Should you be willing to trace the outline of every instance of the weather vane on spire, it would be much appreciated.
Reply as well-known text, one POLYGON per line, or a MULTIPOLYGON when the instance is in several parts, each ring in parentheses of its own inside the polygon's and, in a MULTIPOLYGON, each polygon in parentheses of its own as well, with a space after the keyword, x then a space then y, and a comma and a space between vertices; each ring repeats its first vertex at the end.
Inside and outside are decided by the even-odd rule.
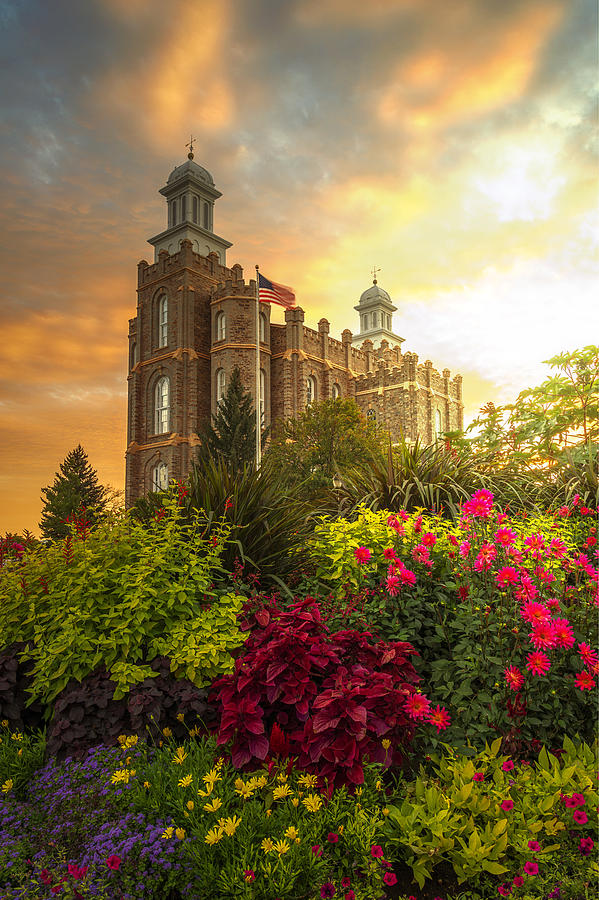
POLYGON ((193 150, 193 143, 195 139, 194 138, 192 134, 190 137, 190 142, 184 146, 189 147, 189 150, 188 157, 191 161, 194 157, 193 150))
POLYGON ((373 267, 372 271, 373 279, 373 284, 377 284, 377 280, 376 275, 380 270, 380 268, 373 267))

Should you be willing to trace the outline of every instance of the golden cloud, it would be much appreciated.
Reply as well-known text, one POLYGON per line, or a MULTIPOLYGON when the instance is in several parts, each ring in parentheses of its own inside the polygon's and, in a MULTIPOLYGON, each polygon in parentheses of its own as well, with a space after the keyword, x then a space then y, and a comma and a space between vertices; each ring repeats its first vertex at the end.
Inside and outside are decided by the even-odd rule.
MULTIPOLYGON (((209 0, 199 3, 194 0, 185 0, 171 13, 161 4, 157 11, 163 25, 162 38, 156 45, 150 46, 107 73, 94 92, 93 103, 106 110, 109 117, 116 113, 139 129, 159 150, 172 152, 174 134, 188 135, 190 128, 210 132, 220 131, 233 121, 235 105, 226 70, 226 43, 231 15, 230 3, 225 0, 209 0)), ((108 0, 108 6, 118 12, 116 0, 108 0)))
MULTIPOLYGON (((457 18, 450 4, 446 8, 448 18, 442 49, 427 49, 397 63, 379 98, 377 109, 379 120, 387 126, 398 124, 418 131, 437 130, 461 120, 472 118, 514 101, 522 95, 537 64, 539 53, 563 16, 564 10, 554 2, 523 10, 494 31, 487 22, 483 32, 480 22, 470 15, 457 18)), ((439 7, 441 23, 445 20, 444 7, 439 7)))

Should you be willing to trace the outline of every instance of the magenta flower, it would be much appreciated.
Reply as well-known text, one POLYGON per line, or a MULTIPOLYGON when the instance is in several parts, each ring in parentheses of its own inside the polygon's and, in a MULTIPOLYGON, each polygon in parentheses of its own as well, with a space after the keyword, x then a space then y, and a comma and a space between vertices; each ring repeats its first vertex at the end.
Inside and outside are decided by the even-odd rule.
POLYGON ((341 887, 345 889, 351 887, 351 879, 348 877, 344 877, 341 882, 341 887))
POLYGON ((405 703, 405 707, 410 717, 417 720, 425 718, 428 715, 430 707, 430 702, 424 695, 417 693, 412 693, 405 703))
POLYGON ((383 878, 383 882, 387 885, 391 886, 397 884, 397 878, 394 873, 390 872, 386 872, 383 878))
POLYGON ((573 647, 575 642, 573 630, 567 619, 559 618, 553 620, 551 624, 554 636, 556 647, 570 648, 573 647))
POLYGON ((383 858, 384 854, 383 853, 382 847, 379 845, 372 845, 371 848, 371 856, 374 858, 383 858))
POLYGON ((512 890, 510 884, 505 883, 498 886, 498 892, 502 897, 506 897, 512 894, 512 890))
POLYGON ((549 671, 551 664, 548 657, 542 652, 536 651, 528 654, 526 664, 526 668, 534 674, 532 675, 537 675, 544 676, 549 671))
POLYGON ((333 832, 329 832, 327 838, 328 842, 333 843, 337 843, 339 839, 338 833, 333 832))
POLYGON ((594 840, 590 837, 581 837, 579 844, 579 849, 581 854, 585 856, 590 855, 594 847, 594 840))
POLYGON ((245 870, 244 871, 244 880, 249 883, 253 882, 255 879, 255 874, 253 870, 249 869, 245 870))
POLYGON ((335 886, 331 882, 327 882, 322 885, 320 893, 322 900, 327 900, 327 898, 333 898, 336 892, 335 886))
POLYGON ((438 734, 449 726, 451 721, 449 715, 444 707, 437 705, 437 707, 429 711, 428 720, 436 726, 438 734))
POLYGON ((106 863, 108 867, 112 870, 118 870, 120 866, 121 862, 121 858, 115 855, 112 855, 107 858, 106 863))
POLYGON ((585 804, 585 798, 583 794, 581 793, 573 793, 572 795, 572 799, 576 804, 578 806, 584 806, 585 804))
POLYGON ((322 855, 322 850, 320 846, 321 845, 315 845, 311 847, 311 851, 314 855, 318 856, 322 855))
POLYGON ((595 678, 586 670, 584 670, 575 676, 575 684, 581 691, 586 690, 590 690, 596 686, 595 678))
POLYGON ((588 817, 586 813, 582 810, 576 809, 573 814, 574 821, 578 824, 586 824, 588 821, 588 817))
POLYGON ((355 558, 359 564, 364 564, 370 561, 371 557, 371 551, 365 547, 361 546, 354 549, 354 554, 355 558))
POLYGON ((528 847, 531 851, 536 852, 538 852, 541 848, 541 846, 539 842, 535 840, 529 840, 528 843, 528 847))
POLYGON ((529 875, 534 875, 538 874, 539 867, 537 863, 531 861, 527 861, 523 867, 524 872, 529 875))
POLYGON ((524 678, 520 670, 514 666, 509 666, 504 671, 506 682, 509 688, 514 691, 518 692, 524 683, 524 678))
POLYGON ((354 891, 353 890, 349 890, 344 896, 344 900, 356 900, 356 896, 354 891))
POLYGON ((520 875, 516 875, 513 880, 513 885, 517 887, 523 886, 524 882, 524 878, 520 875))
POLYGON ((506 760, 502 765, 502 769, 504 772, 508 772, 513 770, 515 766, 514 762, 511 760, 506 760))
POLYGON ((484 774, 481 772, 475 772, 473 776, 473 781, 476 782, 483 782, 484 780, 484 774))
POLYGON ((501 803, 501 809, 505 811, 511 811, 513 808, 514 804, 512 800, 508 798, 501 803))

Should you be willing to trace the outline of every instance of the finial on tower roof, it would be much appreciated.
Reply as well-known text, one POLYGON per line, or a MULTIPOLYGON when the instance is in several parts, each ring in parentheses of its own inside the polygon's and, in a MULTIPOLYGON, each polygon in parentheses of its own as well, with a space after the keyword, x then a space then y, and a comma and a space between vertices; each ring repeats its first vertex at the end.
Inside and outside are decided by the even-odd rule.
POLYGON ((373 267, 372 273, 373 277, 373 284, 377 284, 377 280, 376 275, 379 270, 380 272, 380 268, 373 267))
POLYGON ((194 157, 193 150, 193 143, 195 139, 194 139, 192 135, 190 137, 190 142, 184 146, 189 147, 188 159, 192 161, 194 157))

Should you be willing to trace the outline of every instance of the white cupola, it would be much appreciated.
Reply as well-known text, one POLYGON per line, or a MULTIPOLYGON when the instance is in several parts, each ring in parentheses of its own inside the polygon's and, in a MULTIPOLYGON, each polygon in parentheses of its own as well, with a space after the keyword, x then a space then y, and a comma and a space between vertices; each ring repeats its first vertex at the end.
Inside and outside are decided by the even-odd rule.
POLYGON ((187 161, 173 169, 164 187, 158 192, 165 197, 167 206, 167 229, 147 241, 154 246, 156 262, 160 251, 165 250, 172 254, 178 251, 182 241, 186 239, 191 241, 194 252, 206 257, 212 250, 218 253, 220 263, 226 266, 226 251, 232 244, 215 234, 213 229, 214 215, 214 201, 223 195, 215 188, 213 177, 206 169, 194 162, 193 145, 192 139, 187 161))
POLYGON ((378 285, 375 273, 372 286, 362 293, 359 302, 354 308, 359 313, 360 321, 360 332, 352 337, 352 346, 360 346, 364 340, 368 339, 372 341, 374 346, 378 347, 383 339, 387 340, 390 345, 399 345, 404 342, 403 338, 393 332, 392 315, 397 309, 392 302, 389 294, 378 285))

